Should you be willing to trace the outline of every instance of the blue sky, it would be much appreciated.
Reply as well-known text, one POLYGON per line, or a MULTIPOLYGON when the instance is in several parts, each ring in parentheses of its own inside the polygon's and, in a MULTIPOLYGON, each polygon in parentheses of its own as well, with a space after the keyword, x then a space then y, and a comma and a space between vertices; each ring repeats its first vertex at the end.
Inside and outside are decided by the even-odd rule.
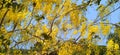
MULTIPOLYGON (((92 5, 92 6, 87 7, 87 11, 85 17, 89 20, 93 21, 96 17, 98 15, 98 11, 96 11, 97 7, 96 5, 92 5)), ((120 22, 120 17, 119 19, 120 13, 120 9, 111 14, 107 17, 111 23, 116 23, 120 22)), ((101 40, 97 43, 100 45, 106 45, 107 37, 104 37, 102 34, 101 36, 101 40)), ((114 5, 113 6, 112 8, 111 6, 111 11, 117 8, 120 4, 119 2, 114 5)), ((82 2, 82 0, 78 0, 76 3, 75 0, 71 1, 74 2, 78 5, 80 5, 82 2)), ((71 31, 70 31, 68 35, 67 34, 66 39, 70 38, 68 37, 71 36, 73 30, 71 31)), ((106 1, 108 0, 102 0, 101 4, 106 5, 106 1)), ((34 21, 33 19, 32 24, 34 24, 35 26, 36 22, 35 19, 34 21)), ((46 20, 41 21, 47 24, 47 20, 46 20)), ((74 36, 78 37, 80 35, 78 34, 74 36)), ((32 7, 30 7, 30 10, 32 10, 32 7)), ((26 47, 23 48, 28 48, 29 50, 28 46, 26 47)), ((10 30, 10 29, 11 28, 7 29, 10 30)), ((30 45, 29 42, 28 45, 30 45)), ((40 13, 41 13, 41 12, 40 11, 40 13)))
MULTIPOLYGON (((89 21, 93 21, 97 16, 98 15, 98 11, 96 11, 96 10, 98 6, 97 7, 94 3, 94 5, 87 7, 87 11, 85 17, 86 15, 86 17, 89 21)), ((104 17, 107 18, 110 22, 111 23, 116 23, 120 22, 120 9, 118 9, 118 10, 109 15, 110 16, 104 17)), ((100 35, 101 36, 101 40, 99 41, 98 42, 99 45, 106 45, 107 37, 106 36, 100 35)), ((118 2, 111 7, 111 11, 119 7, 120 6, 120 2, 118 2)), ((101 4, 106 5, 107 4, 107 0, 101 0, 101 4)), ((77 0, 79 1, 75 3, 78 5, 80 5, 82 2, 82 0, 77 0)), ((75 2, 75 0, 72 1, 75 2)), ((112 31, 113 31, 113 30, 112 29, 112 31)))

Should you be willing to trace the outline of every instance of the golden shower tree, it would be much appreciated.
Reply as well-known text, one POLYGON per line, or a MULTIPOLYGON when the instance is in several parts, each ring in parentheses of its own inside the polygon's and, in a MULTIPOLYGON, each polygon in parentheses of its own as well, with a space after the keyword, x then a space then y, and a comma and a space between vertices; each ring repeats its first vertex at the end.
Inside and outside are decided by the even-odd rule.
MULTIPOLYGON (((0 0, 0 54, 4 54, 2 55, 9 54, 30 54, 35 55, 33 54, 42 55, 88 55, 93 54, 98 55, 102 54, 100 49, 105 47, 100 47, 95 43, 97 38, 100 39, 100 35, 107 36, 110 32, 112 26, 118 27, 120 25, 110 23, 108 19, 106 17, 112 13, 120 8, 119 6, 117 9, 111 11, 111 7, 118 2, 120 1, 116 0, 108 0, 106 5, 100 4, 101 0, 95 0, 97 1, 91 0, 87 0, 89 1, 83 0, 82 1, 80 5, 78 5, 76 4, 77 0, 75 0, 72 2, 73 0, 0 0), (90 21, 85 16, 86 11, 87 13, 88 6, 93 6, 91 5, 96 5, 98 8, 95 10, 98 11, 98 16, 94 20, 90 21), (67 37, 67 41, 66 39, 67 37)), ((108 43, 107 49, 105 54, 112 54, 111 51, 118 51, 119 47, 119 45, 111 40, 107 42, 108 43), (112 50, 110 49, 113 48, 112 50)), ((114 54, 118 54, 120 53, 116 53, 114 54)), ((104 51, 106 50, 101 50, 104 51)))

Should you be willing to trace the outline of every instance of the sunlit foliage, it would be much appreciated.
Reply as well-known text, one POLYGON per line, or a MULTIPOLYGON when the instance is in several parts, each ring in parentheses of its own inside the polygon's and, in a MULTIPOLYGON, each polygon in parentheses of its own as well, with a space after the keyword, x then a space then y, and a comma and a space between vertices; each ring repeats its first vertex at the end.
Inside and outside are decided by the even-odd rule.
POLYGON ((80 1, 76 0, 0 0, 0 55, 24 55, 102 55, 100 54, 105 55, 103 54, 110 55, 119 55, 120 47, 119 49, 120 44, 119 43, 120 40, 116 41, 114 40, 116 39, 111 37, 116 37, 116 34, 119 40, 120 36, 120 23, 114 24, 110 23, 110 22, 107 16, 117 10, 118 9, 113 10, 111 9, 113 5, 119 2, 118 0, 109 0, 105 2, 107 2, 106 5, 102 4, 101 1, 103 0, 80 0, 81 2, 80 4, 76 4, 80 1), (86 13, 89 6, 90 8, 92 5, 96 5, 97 7, 96 11, 98 12, 98 16, 92 20, 90 22, 89 18, 86 17, 86 13), (101 37, 109 37, 106 46, 101 46, 96 43, 99 41, 101 41, 101 37), (113 34, 111 34, 111 30, 114 30, 111 28, 114 28, 115 29, 113 34))

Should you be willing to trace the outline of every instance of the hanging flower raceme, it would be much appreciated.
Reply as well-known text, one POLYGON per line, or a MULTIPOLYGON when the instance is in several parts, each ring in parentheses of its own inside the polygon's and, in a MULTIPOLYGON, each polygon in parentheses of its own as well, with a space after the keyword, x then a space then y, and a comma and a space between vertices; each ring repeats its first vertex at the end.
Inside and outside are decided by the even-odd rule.
POLYGON ((107 50, 113 50, 114 46, 114 41, 112 39, 108 41, 107 46, 107 50))
POLYGON ((103 35, 105 35, 109 34, 111 27, 110 25, 106 25, 102 22, 100 22, 101 30, 103 35))

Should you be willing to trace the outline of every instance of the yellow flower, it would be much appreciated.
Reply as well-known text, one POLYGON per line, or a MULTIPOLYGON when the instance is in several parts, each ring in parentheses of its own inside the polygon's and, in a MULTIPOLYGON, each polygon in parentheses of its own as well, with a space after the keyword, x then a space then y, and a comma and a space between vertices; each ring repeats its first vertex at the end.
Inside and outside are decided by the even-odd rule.
POLYGON ((82 25, 79 31, 80 33, 81 31, 81 36, 84 36, 86 33, 86 29, 85 31, 86 27, 86 23, 84 23, 86 22, 82 23, 82 25))
POLYGON ((108 41, 107 48, 109 50, 113 49, 114 45, 114 41, 112 39, 108 41))
POLYGON ((71 5, 71 1, 65 1, 64 6, 64 12, 68 11, 70 9, 71 5))
POLYGON ((114 48, 114 50, 118 50, 119 49, 119 45, 115 43, 114 48))
POLYGON ((54 19, 52 16, 47 16, 47 18, 50 22, 51 21, 54 19))
POLYGON ((52 31, 51 35, 53 39, 55 38, 58 32, 58 27, 53 27, 53 31, 52 31))
POLYGON ((89 32, 99 33, 99 29, 98 26, 90 26, 89 28, 89 32))
POLYGON ((102 32, 103 35, 107 35, 110 31, 111 27, 110 25, 103 25, 105 24, 101 22, 100 24, 102 32))
POLYGON ((104 27, 102 31, 103 34, 106 35, 109 33, 111 27, 107 25, 107 26, 104 27))
POLYGON ((91 40, 92 38, 92 36, 90 32, 89 31, 87 40, 91 40))
POLYGON ((73 34, 77 34, 79 32, 76 30, 74 30, 73 34))
POLYGON ((52 3, 48 3, 44 6, 43 10, 45 14, 50 14, 50 12, 52 8, 52 3))
POLYGON ((38 29, 35 34, 36 36, 40 36, 40 35, 42 31, 38 29))
POLYGON ((44 33, 48 33, 49 30, 45 24, 43 27, 42 25, 42 29, 44 33))
POLYGON ((72 25, 70 24, 66 24, 66 28, 71 29, 72 29, 72 25))
POLYGON ((35 3, 34 7, 35 5, 34 9, 38 12, 38 10, 40 10, 42 5, 42 1, 40 0, 33 0, 34 4, 35 3))
POLYGON ((78 25, 79 27, 80 22, 79 15, 79 11, 74 11, 70 13, 70 19, 72 24, 77 27, 78 25))

